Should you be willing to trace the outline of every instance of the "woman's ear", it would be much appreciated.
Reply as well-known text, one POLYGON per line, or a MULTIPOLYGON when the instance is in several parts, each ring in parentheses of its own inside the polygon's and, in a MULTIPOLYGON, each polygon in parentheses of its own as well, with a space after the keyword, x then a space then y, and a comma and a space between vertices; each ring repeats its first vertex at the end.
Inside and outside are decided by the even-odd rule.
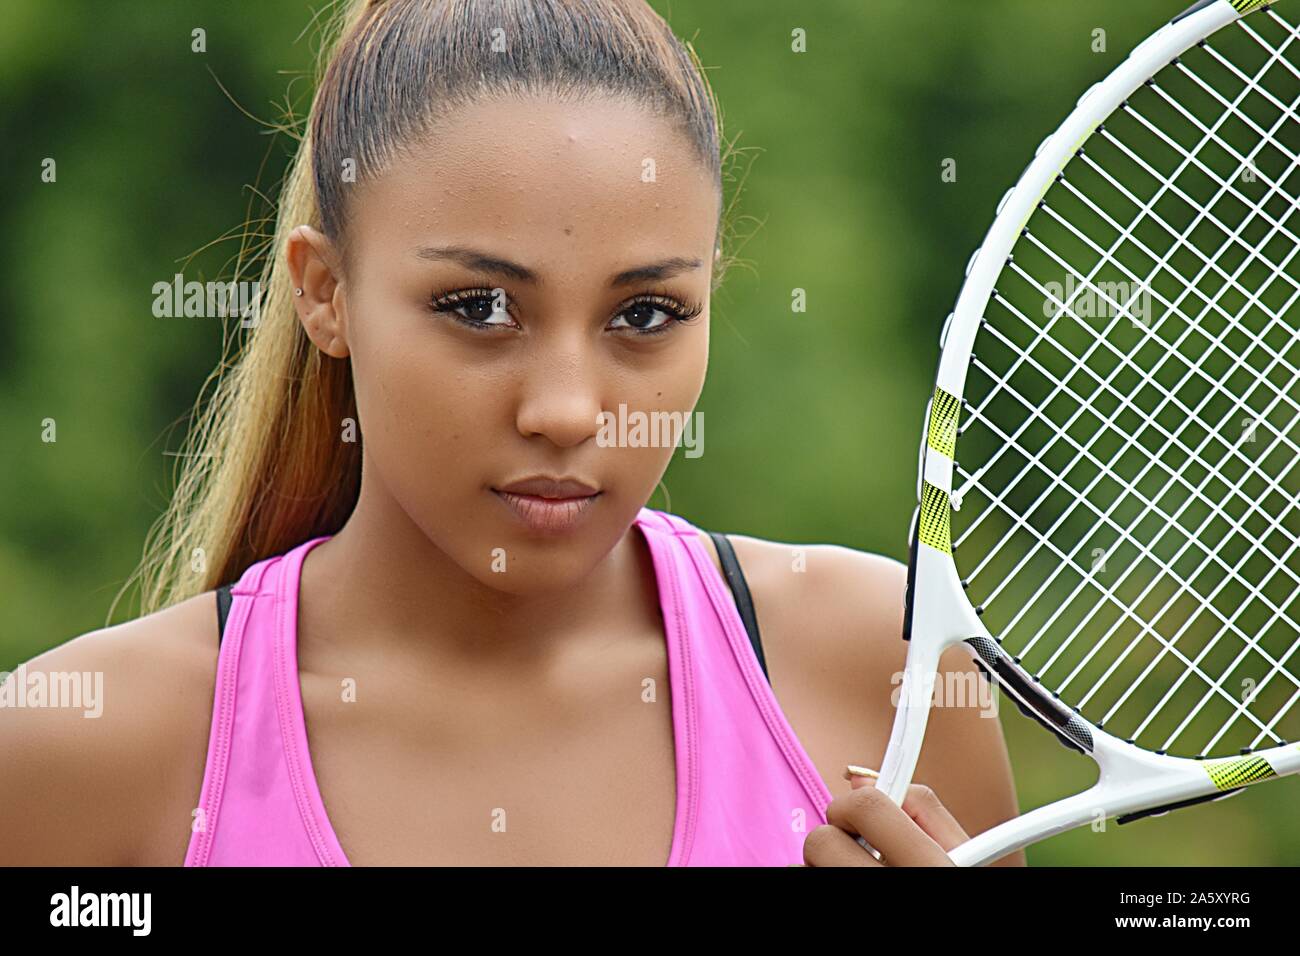
POLYGON ((333 245, 328 238, 310 226, 300 225, 291 232, 287 242, 286 257, 292 285, 292 297, 297 314, 309 338, 322 352, 335 358, 346 358, 350 355, 345 317, 341 312, 341 302, 337 296, 339 260, 333 245))

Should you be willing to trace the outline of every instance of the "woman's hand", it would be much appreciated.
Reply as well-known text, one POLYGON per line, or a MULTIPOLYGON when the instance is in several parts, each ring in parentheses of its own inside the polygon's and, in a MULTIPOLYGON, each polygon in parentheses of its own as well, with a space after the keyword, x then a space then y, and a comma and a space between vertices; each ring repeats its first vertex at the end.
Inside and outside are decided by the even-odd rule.
POLYGON ((952 866, 947 852, 970 838, 929 787, 911 784, 901 807, 876 787, 873 777, 853 773, 858 767, 845 774, 853 786, 853 793, 835 798, 826 808, 828 823, 809 832, 804 844, 804 866, 952 866), (881 854, 881 861, 876 859, 855 839, 860 835, 881 854))

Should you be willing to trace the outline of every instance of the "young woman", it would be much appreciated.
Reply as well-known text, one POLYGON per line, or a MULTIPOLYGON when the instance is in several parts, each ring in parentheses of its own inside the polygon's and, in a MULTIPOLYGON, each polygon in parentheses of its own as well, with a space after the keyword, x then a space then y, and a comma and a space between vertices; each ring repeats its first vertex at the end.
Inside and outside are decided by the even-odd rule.
MULTIPOLYGON (((907 645, 900 639, 905 569, 895 561, 841 547, 710 536, 681 517, 646 507, 674 448, 603 440, 602 414, 691 413, 703 387, 709 348, 709 299, 724 270, 720 138, 714 101, 691 52, 642 0, 377 0, 345 10, 318 86, 299 155, 282 190, 265 306, 191 437, 189 463, 143 568, 144 617, 79 637, 27 663, 27 670, 103 672, 105 704, 100 720, 56 708, 16 710, 0 722, 0 858, 9 863, 94 864, 882 865, 853 838, 861 833, 890 865, 947 864, 946 849, 1017 812, 1000 725, 975 705, 937 708, 909 800, 899 809, 846 765, 879 766, 907 645)), ((947 669, 973 674, 968 656, 954 652, 947 669)))

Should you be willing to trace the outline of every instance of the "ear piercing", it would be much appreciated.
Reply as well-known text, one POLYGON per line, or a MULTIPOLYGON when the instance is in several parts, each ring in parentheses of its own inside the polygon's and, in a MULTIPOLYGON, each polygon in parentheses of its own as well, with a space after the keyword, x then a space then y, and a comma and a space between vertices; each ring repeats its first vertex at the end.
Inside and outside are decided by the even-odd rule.
POLYGON ((294 296, 303 296, 303 289, 300 287, 294 289, 294 296))

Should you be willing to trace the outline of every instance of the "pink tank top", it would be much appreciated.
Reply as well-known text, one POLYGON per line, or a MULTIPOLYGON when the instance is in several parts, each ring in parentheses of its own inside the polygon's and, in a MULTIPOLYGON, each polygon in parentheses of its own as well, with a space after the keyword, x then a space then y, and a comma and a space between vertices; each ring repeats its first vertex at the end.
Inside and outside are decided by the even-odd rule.
MULTIPOLYGON (((808 831, 823 824, 831 795, 779 707, 760 666, 726 584, 688 521, 676 516, 644 507, 635 519, 651 550, 665 629, 676 765, 676 811, 668 866, 782 866, 803 861, 802 846, 808 831)), ((303 558, 325 535, 250 566, 235 586, 217 668, 214 707, 199 806, 196 810, 184 866, 350 866, 332 826, 312 768, 298 678, 296 647, 298 585, 303 558)))

